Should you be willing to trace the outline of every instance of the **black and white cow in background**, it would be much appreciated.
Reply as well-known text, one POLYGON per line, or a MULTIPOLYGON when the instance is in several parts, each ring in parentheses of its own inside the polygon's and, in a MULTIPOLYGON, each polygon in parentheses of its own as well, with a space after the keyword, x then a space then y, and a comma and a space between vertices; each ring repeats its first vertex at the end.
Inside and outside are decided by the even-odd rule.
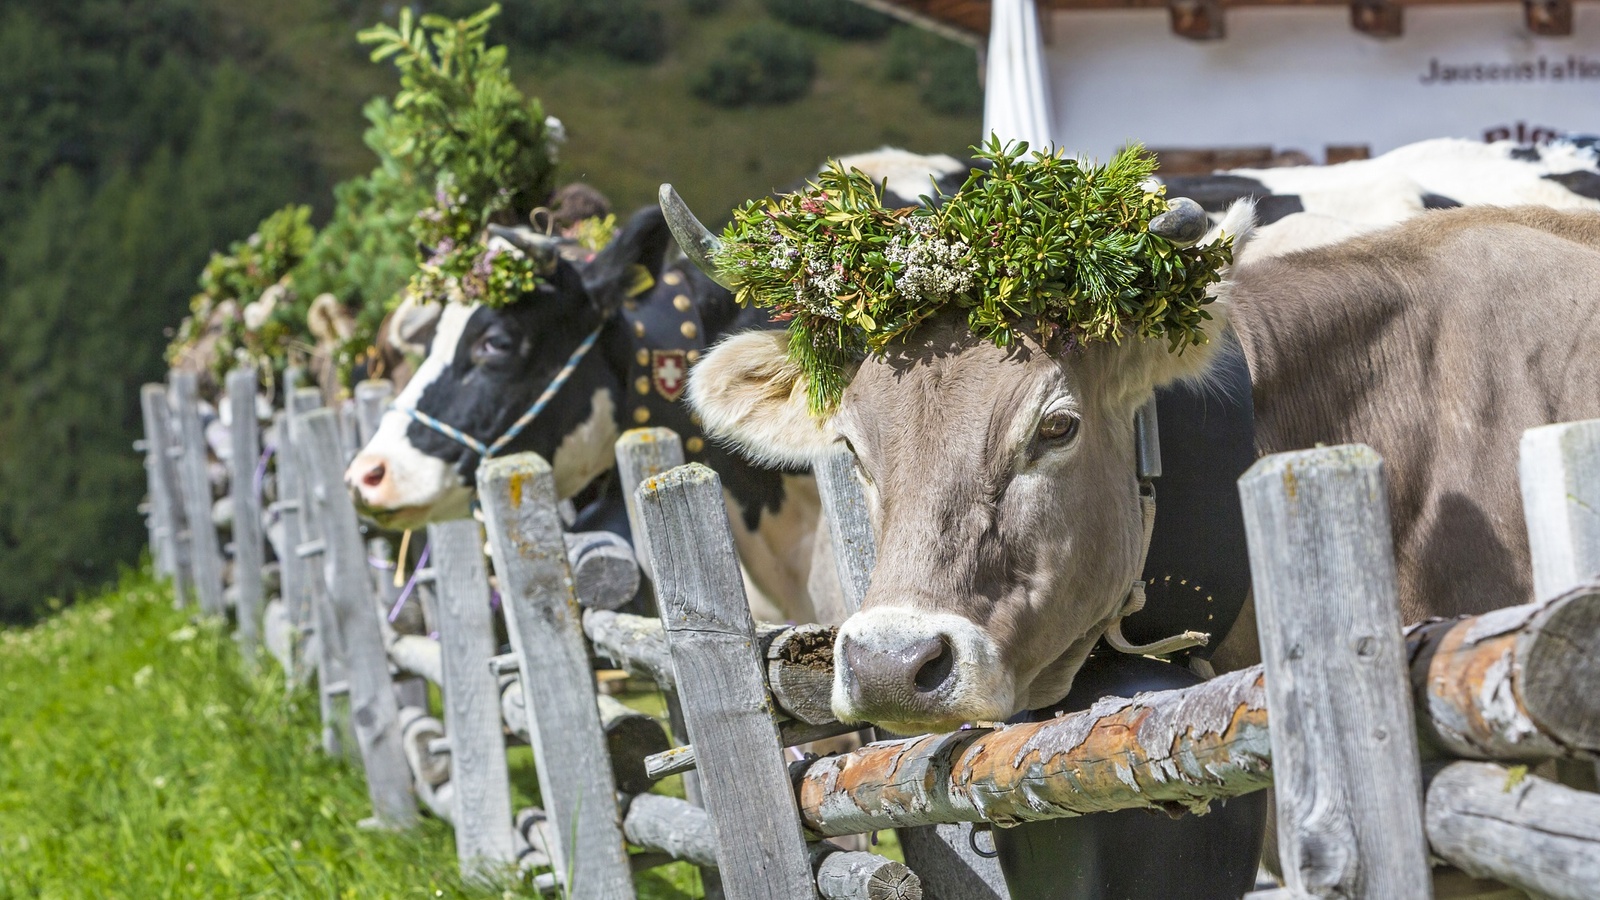
MULTIPOLYGON (((727 492, 731 522, 757 613, 770 620, 812 620, 807 581, 820 505, 813 480, 805 472, 756 467, 699 437, 686 408, 677 403, 691 365, 707 342, 726 334, 769 326, 765 313, 738 308, 731 296, 690 265, 664 263, 671 239, 660 210, 653 207, 638 211, 608 246, 590 261, 557 258, 553 271, 531 294, 500 309, 459 302, 439 304, 431 334, 412 332, 412 341, 428 344, 427 356, 382 420, 379 430, 349 465, 345 476, 363 514, 386 528, 409 528, 468 515, 479 455, 465 445, 415 420, 402 410, 415 409, 490 444, 532 404, 583 340, 598 327, 601 336, 542 414, 502 452, 533 451, 550 461, 561 499, 616 491, 602 480, 614 467, 613 442, 627 428, 664 425, 684 434, 686 456, 718 470, 727 492)), ((615 513, 620 506, 603 498, 590 507, 605 519, 575 526, 626 529, 615 513)), ((515 252, 548 252, 527 232, 515 252)))
POLYGON ((1260 225, 1241 261, 1266 258, 1336 242, 1395 224, 1429 209, 1474 206, 1539 205, 1558 209, 1600 210, 1600 164, 1592 141, 1571 140, 1533 146, 1506 141, 1491 143, 1441 137, 1404 146, 1375 158, 1333 165, 1231 170, 1208 175, 1164 177, 1168 196, 1193 198, 1216 219, 1237 199, 1254 198, 1260 225))

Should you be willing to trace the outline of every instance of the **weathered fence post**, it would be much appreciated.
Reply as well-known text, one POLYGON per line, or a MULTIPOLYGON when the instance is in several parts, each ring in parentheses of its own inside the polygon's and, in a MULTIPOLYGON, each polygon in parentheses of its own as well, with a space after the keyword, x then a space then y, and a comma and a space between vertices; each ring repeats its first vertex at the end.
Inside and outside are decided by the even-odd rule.
POLYGON ((552 823, 548 850, 554 869, 571 897, 604 900, 633 896, 633 886, 615 799, 616 792, 597 706, 595 685, 563 539, 552 472, 545 461, 530 453, 488 461, 478 472, 478 486, 510 637, 517 658, 543 803, 552 823))
POLYGON ((1600 419, 1532 428, 1524 432, 1521 442, 1520 477, 1533 566, 1534 594, 1536 601, 1548 600, 1584 582, 1600 578, 1600 419))
MULTIPOLYGON (((875 543, 865 495, 857 476, 854 455, 843 447, 813 464, 824 514, 829 521, 836 566, 846 615, 858 610, 869 586, 875 562, 875 543)), ((996 859, 980 857, 970 845, 969 826, 949 824, 896 829, 908 865, 921 878, 928 900, 1008 900, 1009 893, 996 859)))
MULTIPOLYGON (((398 558, 389 540, 383 537, 372 536, 366 541, 374 593, 382 610, 391 610, 399 599, 402 583, 397 583, 396 574, 405 566, 405 560, 398 558)), ((380 425, 381 419, 393 396, 393 384, 386 380, 366 380, 357 385, 354 391, 358 446, 363 447, 372 439, 380 425)), ((428 704, 427 685, 421 678, 409 677, 395 680, 395 688, 401 707, 414 706, 425 709, 428 704)))
POLYGON ((263 598, 262 570, 264 558, 260 496, 255 484, 256 463, 260 453, 259 425, 256 412, 257 394, 257 376, 253 367, 230 371, 225 382, 231 415, 230 491, 232 498, 234 560, 234 580, 237 591, 237 613, 238 635, 246 661, 253 664, 259 644, 263 598))
POLYGON ((1399 612, 1398 593, 1382 460, 1369 446, 1349 445, 1269 456, 1256 463, 1239 479, 1269 701, 1280 858, 1289 890, 1300 895, 1371 900, 1431 897, 1431 878, 1423 830, 1420 767, 1399 612))
POLYGON ((640 515, 647 533, 660 610, 668 637, 688 734, 695 747, 706 807, 721 837, 718 850, 720 882, 729 899, 811 897, 814 880, 764 677, 765 660, 761 658, 728 523, 720 481, 712 470, 695 463, 646 480, 637 492, 640 515))
POLYGON ((145 443, 151 483, 153 510, 157 516, 158 531, 165 548, 158 558, 164 556, 165 573, 173 578, 176 604, 187 604, 192 585, 187 555, 186 522, 172 453, 173 445, 169 404, 165 385, 147 384, 141 388, 141 404, 145 428, 145 443))
POLYGON ((171 375, 173 413, 176 417, 181 448, 179 452, 181 486, 185 507, 192 574, 202 613, 216 617, 225 614, 224 592, 220 543, 213 523, 207 447, 199 417, 196 375, 191 372, 173 371, 171 375))
POLYGON ((487 571, 483 557, 483 537, 477 521, 466 519, 428 526, 428 530, 441 613, 440 636, 444 716, 451 757, 456 847, 463 877, 469 880, 486 878, 516 862, 509 780, 498 681, 488 662, 495 655, 494 630, 487 571))
MULTIPOLYGON (((636 559, 645 578, 653 582, 649 561, 648 538, 638 507, 637 487, 648 478, 657 476, 685 463, 681 438, 668 428, 642 428, 626 431, 613 446, 617 462, 618 485, 625 502, 636 559)), ((662 684, 673 742, 684 747, 689 741, 676 688, 662 684)), ((713 900, 722 896, 718 869, 702 866, 699 873, 708 899, 713 900)), ((697 772, 691 771, 681 774, 686 800, 697 806, 704 806, 697 772)))
POLYGON ((316 463, 305 421, 308 415, 321 408, 321 392, 314 388, 300 388, 292 391, 287 402, 288 454, 293 460, 301 540, 293 549, 294 562, 301 566, 305 588, 305 621, 300 632, 304 637, 302 656, 311 658, 316 669, 324 748, 329 755, 340 755, 344 750, 341 735, 341 718, 336 708, 337 699, 348 687, 342 644, 329 596, 330 587, 326 575, 326 525, 320 504, 315 501, 316 463))
POLYGON ((378 820, 385 825, 405 827, 416 820, 417 812, 398 722, 398 706, 390 684, 389 666, 366 571, 365 551, 359 533, 354 506, 342 482, 344 463, 337 422, 330 410, 307 413, 301 423, 305 440, 300 449, 306 468, 307 484, 321 524, 325 546, 325 577, 334 617, 332 634, 322 634, 325 645, 335 638, 347 651, 346 665, 352 724, 366 770, 369 794, 378 820))
POLYGON ((158 577, 174 575, 174 557, 171 550, 172 523, 168 497, 164 489, 160 461, 164 448, 156 435, 149 394, 154 385, 146 385, 141 387, 141 404, 144 438, 134 443, 134 449, 143 454, 147 478, 149 544, 154 572, 158 577))

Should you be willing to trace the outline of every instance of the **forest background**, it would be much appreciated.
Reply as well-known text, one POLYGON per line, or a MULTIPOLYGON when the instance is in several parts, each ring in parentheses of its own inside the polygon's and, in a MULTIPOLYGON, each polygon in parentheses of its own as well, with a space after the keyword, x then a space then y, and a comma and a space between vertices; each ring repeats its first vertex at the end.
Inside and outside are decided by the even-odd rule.
MULTIPOLYGON (((371 63, 355 32, 396 16, 398 5, 370 0, 280 0, 269 5, 207 0, 0 0, 0 624, 28 622, 115 578, 119 568, 136 562, 146 536, 136 509, 146 486, 141 462, 130 446, 140 433, 138 385, 163 378, 167 336, 186 311, 209 253, 247 236, 262 216, 289 203, 308 203, 319 225, 333 208, 333 186, 374 166, 361 109, 371 97, 392 95, 398 80, 391 66, 371 63)), ((975 52, 888 20, 846 0, 505 0, 490 39, 508 45, 514 79, 566 125, 557 182, 586 181, 607 194, 623 214, 652 201, 657 184, 671 180, 694 207, 709 215, 807 176, 829 157, 888 145, 960 155, 979 135, 975 52)), ((461 17, 483 5, 469 0, 430 0, 412 7, 461 17)))

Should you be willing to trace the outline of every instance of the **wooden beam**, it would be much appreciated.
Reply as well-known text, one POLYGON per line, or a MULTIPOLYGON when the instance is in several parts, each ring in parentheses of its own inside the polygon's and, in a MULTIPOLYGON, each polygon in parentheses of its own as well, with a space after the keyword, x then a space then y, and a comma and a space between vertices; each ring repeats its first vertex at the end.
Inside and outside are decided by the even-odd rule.
POLYGON ((1536 776, 1489 763, 1457 761, 1433 776, 1426 793, 1426 831, 1433 853, 1467 873, 1482 878, 1492 878, 1521 889, 1534 896, 1578 900, 1595 896, 1595 886, 1600 883, 1600 795, 1574 790, 1536 776))
POLYGON ((1170 0, 1168 5, 1171 28, 1175 34, 1193 40, 1219 40, 1225 37, 1224 11, 1221 0, 1170 0))
POLYGON ((1572 36, 1573 30, 1573 6, 1571 0, 1524 0, 1525 21, 1529 30, 1535 35, 1562 37, 1572 36))
POLYGON ((326 409, 308 413, 302 421, 304 441, 300 449, 310 495, 317 511, 326 544, 326 581, 333 621, 321 634, 326 645, 334 634, 344 648, 349 691, 350 719, 365 769, 369 795, 378 821, 388 827, 406 827, 416 822, 417 810, 398 721, 399 707, 392 689, 388 662, 367 575, 366 554, 352 501, 343 483, 344 456, 335 413, 326 409))
POLYGON ((222 616, 225 612, 221 550, 212 515, 213 503, 208 468, 208 450, 199 418, 196 374, 192 372, 175 371, 171 373, 170 397, 180 453, 178 471, 187 525, 189 556, 193 581, 201 612, 210 616, 222 616))
POLYGON ((596 689, 562 534, 553 474, 548 463, 534 454, 524 453, 491 460, 479 468, 477 482, 511 643, 518 660, 530 740, 536 759, 541 798, 551 818, 549 855, 569 897, 598 899, 633 896, 633 887, 615 798, 616 792, 597 706, 596 689))
POLYGON ((475 519, 462 519, 427 526, 441 614, 439 647, 441 651, 444 718, 451 751, 451 769, 456 805, 454 822, 458 861, 463 880, 487 884, 516 859, 512 829, 512 809, 498 677, 489 670, 488 661, 495 653, 494 619, 483 552, 483 532, 475 519))
POLYGON ((1393 0, 1355 0, 1350 7, 1352 27, 1365 34, 1379 38, 1393 38, 1403 36, 1403 7, 1393 0))
POLYGON ((237 590, 236 618, 241 651, 248 664, 253 666, 259 645, 264 597, 262 575, 264 552, 260 495, 255 484, 255 472, 260 450, 259 423, 257 417, 257 374, 253 368, 242 368, 227 373, 226 388, 231 417, 230 434, 230 493, 232 500, 234 563, 234 583, 237 590))
POLYGON ((1308 894, 1366 900, 1429 896, 1430 875, 1422 823, 1418 744, 1408 684, 1383 463, 1376 452, 1362 444, 1265 456, 1239 478, 1268 696, 1273 711, 1271 732, 1279 855, 1288 888, 1308 894))
POLYGON ((147 384, 141 388, 141 402, 153 492, 160 497, 160 503, 153 501, 158 519, 158 538, 164 541, 166 573, 173 577, 175 605, 181 607, 192 599, 192 582, 188 559, 187 528, 177 470, 171 451, 175 446, 167 388, 160 384, 147 384))
POLYGON ((644 523, 663 623, 666 628, 688 733, 697 750, 704 803, 720 835, 731 836, 718 847, 719 873, 727 896, 740 899, 809 897, 815 886, 795 804, 776 799, 791 796, 789 776, 765 687, 764 669, 733 543, 720 479, 704 465, 690 464, 646 480, 637 491, 637 507, 644 523), (731 840, 734 835, 760 836, 760 840, 731 840))

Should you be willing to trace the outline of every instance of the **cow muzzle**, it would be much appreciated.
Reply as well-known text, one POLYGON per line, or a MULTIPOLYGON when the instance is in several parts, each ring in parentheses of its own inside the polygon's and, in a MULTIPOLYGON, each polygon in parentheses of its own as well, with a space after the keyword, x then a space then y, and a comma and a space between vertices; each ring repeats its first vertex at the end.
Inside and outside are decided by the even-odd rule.
POLYGON ((1011 677, 1003 670, 999 648, 981 628, 961 616, 902 608, 878 607, 853 615, 840 629, 835 648, 835 674, 832 703, 835 715, 845 722, 870 722, 903 733, 954 728, 965 722, 1003 719, 1010 714, 1014 689, 1011 677))
POLYGON ((389 423, 394 414, 386 414, 377 434, 346 468, 344 478, 362 515, 386 528, 415 528, 427 523, 465 517, 470 514, 471 490, 449 462, 420 452, 403 438, 404 421, 389 423))

